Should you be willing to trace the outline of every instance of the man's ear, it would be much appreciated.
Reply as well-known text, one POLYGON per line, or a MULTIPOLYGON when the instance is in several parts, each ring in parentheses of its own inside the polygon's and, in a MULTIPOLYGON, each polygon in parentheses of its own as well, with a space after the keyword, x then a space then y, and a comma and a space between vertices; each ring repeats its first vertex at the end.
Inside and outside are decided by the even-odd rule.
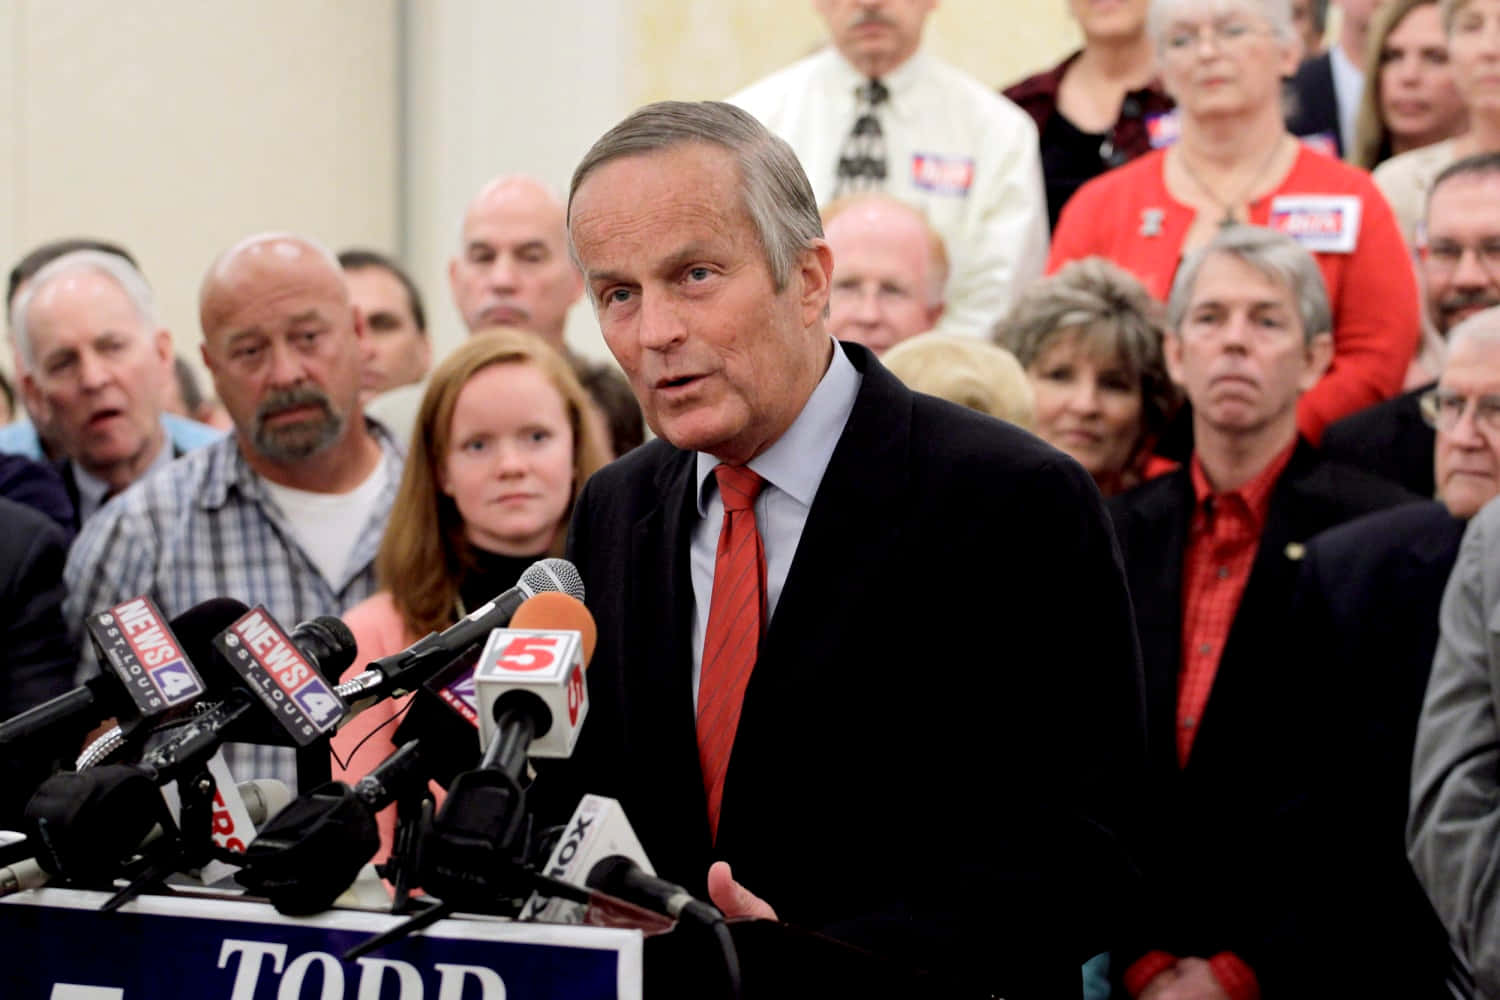
POLYGON ((824 316, 829 301, 833 268, 833 253, 826 240, 819 238, 799 254, 797 271, 794 276, 800 284, 798 289, 804 327, 811 327, 820 317, 824 316))
POLYGON ((29 368, 20 380, 20 388, 26 408, 40 423, 47 424, 51 422, 50 410, 46 403, 45 397, 37 383, 34 375, 29 368))
POLYGON ((1167 331, 1163 338, 1163 353, 1165 363, 1170 379, 1179 386, 1183 385, 1182 368, 1182 345, 1180 335, 1173 331, 1167 331))
POLYGON ((1303 374, 1299 381, 1301 392, 1309 391, 1322 377, 1331 365, 1334 348, 1333 337, 1329 332, 1323 332, 1314 336, 1305 348, 1306 366, 1303 374))

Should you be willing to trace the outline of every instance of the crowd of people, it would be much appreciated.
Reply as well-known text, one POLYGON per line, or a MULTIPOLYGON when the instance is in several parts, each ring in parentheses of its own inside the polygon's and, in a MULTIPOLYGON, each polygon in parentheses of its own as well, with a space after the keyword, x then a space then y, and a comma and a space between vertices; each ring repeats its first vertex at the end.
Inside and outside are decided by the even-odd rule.
MULTIPOLYGON (((1083 44, 1054 67, 999 91, 935 57, 920 42, 935 0, 815 0, 831 44, 720 102, 658 103, 631 114, 584 155, 565 199, 528 175, 495 177, 469 203, 447 273, 469 339, 435 358, 423 294, 390 252, 328 248, 293 232, 248 235, 206 266, 198 303, 207 393, 157 315, 147 275, 124 246, 98 237, 50 240, 16 262, 6 290, 15 379, 0 395, 16 419, 0 428, 0 587, 10 599, 0 719, 43 702, 100 669, 79 628, 86 615, 145 593, 171 616, 218 595, 263 605, 282 623, 342 615, 365 663, 451 625, 549 555, 578 565, 599 630, 588 723, 574 758, 538 769, 537 816, 559 822, 586 791, 621 800, 659 870, 736 917, 784 918, 983 995, 1200 1000, 1348 995, 1500 997, 1500 640, 1500 215, 1500 0, 1343 0, 1331 43, 1323 0, 1067 0, 1083 44), (615 364, 585 360, 563 340, 568 309, 587 298, 615 364), (976 796, 995 820, 950 845, 976 796)), ((326 748, 227 747, 231 772, 301 786, 360 777, 393 752, 401 698, 358 716, 326 748)), ((0 827, 18 822, 28 785, 59 760, 6 761, 0 827)))

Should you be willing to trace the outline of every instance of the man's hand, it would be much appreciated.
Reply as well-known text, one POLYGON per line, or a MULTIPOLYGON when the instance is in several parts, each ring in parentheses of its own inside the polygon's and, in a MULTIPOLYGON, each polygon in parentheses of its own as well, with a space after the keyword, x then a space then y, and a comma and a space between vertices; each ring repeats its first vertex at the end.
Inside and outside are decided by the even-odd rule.
POLYGON ((1162 1000, 1167 996, 1167 992, 1175 983, 1178 977, 1176 965, 1164 970, 1153 977, 1140 994, 1138 1000, 1162 1000))
POLYGON ((712 864, 707 875, 708 892, 712 903, 728 918, 746 918, 763 919, 775 921, 779 919, 771 906, 733 879, 731 866, 727 862, 719 861, 712 864))
POLYGON ((1215 976, 1208 961, 1202 958, 1190 957, 1181 959, 1175 968, 1156 977, 1142 994, 1140 1000, 1231 1000, 1215 976), (1171 981, 1165 984, 1160 992, 1153 992, 1160 981, 1169 976, 1173 977, 1171 981))

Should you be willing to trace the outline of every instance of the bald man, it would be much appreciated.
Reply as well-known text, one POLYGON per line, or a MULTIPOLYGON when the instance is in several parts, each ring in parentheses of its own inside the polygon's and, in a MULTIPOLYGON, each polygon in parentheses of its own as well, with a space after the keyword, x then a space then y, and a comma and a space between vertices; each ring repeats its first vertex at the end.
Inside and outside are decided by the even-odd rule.
MULTIPOLYGON (((206 275, 199 294, 203 357, 234 426, 234 435, 187 455, 101 511, 86 526, 69 555, 67 618, 72 622, 138 594, 151 594, 170 617, 211 597, 224 596, 264 606, 286 627, 319 615, 340 613, 375 591, 373 560, 400 476, 401 456, 393 437, 363 417, 359 396, 365 333, 334 255, 309 240, 287 234, 264 234, 245 239, 220 255, 206 275)), ((298 780, 293 755, 277 747, 231 746, 228 764, 237 777, 298 780)), ((310 755, 300 762, 303 782, 327 778, 327 759, 310 755)), ((91 651, 84 660, 83 676, 98 670, 91 651)))
POLYGON ((873 194, 837 199, 822 211, 825 234, 834 255, 833 286, 830 301, 829 331, 838 339, 863 344, 879 355, 903 340, 932 329, 944 311, 944 294, 949 265, 943 241, 918 209, 887 195, 873 194))
POLYGON ((564 350, 563 337, 568 310, 582 296, 582 279, 567 253, 564 209, 558 198, 539 181, 522 175, 501 176, 486 184, 470 204, 464 216, 459 253, 449 263, 449 278, 455 303, 470 333, 500 325, 519 327, 541 335, 559 350, 564 350))

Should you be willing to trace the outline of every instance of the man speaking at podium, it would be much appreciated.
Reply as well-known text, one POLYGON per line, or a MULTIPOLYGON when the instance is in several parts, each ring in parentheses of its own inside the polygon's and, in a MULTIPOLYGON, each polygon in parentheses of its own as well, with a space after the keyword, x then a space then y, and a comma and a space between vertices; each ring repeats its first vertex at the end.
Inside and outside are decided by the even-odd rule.
POLYGON ((604 336, 660 438, 595 474, 578 499, 569 545, 599 627, 589 718, 574 758, 544 770, 535 797, 546 819, 561 820, 585 791, 619 798, 657 872, 739 916, 776 917, 1006 997, 1079 995, 1081 961, 1110 946, 1110 929, 1130 891, 1126 845, 1144 753, 1142 677, 1120 560, 1095 486, 1076 463, 1014 427, 906 390, 864 347, 835 342, 823 326, 834 262, 809 184, 789 146, 729 104, 661 103, 638 110, 598 141, 575 170, 569 202, 570 240, 604 336))

